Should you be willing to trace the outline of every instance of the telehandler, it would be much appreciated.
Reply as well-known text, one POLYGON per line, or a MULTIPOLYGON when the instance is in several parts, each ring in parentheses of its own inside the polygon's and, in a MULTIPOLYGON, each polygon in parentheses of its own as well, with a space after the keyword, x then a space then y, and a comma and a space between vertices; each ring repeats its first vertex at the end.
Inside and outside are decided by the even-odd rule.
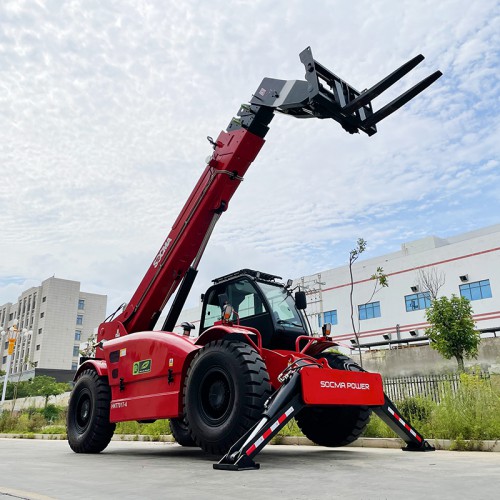
POLYGON ((210 453, 224 455, 215 468, 230 470, 254 469, 260 467, 252 459, 291 418, 295 418, 303 433, 318 445, 335 447, 349 444, 360 436, 373 410, 407 443, 406 450, 426 451, 434 449, 402 416, 383 391, 381 376, 364 370, 350 359, 334 350, 337 345, 326 324, 320 337, 311 335, 304 312, 306 305, 305 294, 300 290, 294 294, 290 282, 283 284, 277 276, 247 269, 216 279, 205 295, 199 337, 189 335, 192 325, 184 323, 185 336, 173 331, 197 273, 199 263, 215 225, 228 206, 231 198, 263 145, 270 123, 276 112, 300 118, 332 118, 351 134, 361 131, 370 136, 377 132, 376 124, 416 96, 442 75, 438 70, 376 112, 370 102, 410 71, 425 58, 419 54, 368 90, 359 92, 314 59, 310 47, 299 54, 305 69, 305 80, 283 80, 264 78, 249 103, 241 106, 236 117, 216 139, 208 138, 214 149, 199 180, 129 303, 120 308, 99 326, 93 356, 83 358, 76 374, 67 417, 67 432, 70 447, 77 453, 98 453, 105 449, 113 436, 116 423, 126 421, 150 422, 169 418, 173 435, 182 446, 197 446, 210 453), (173 296, 172 303, 161 329, 154 329, 165 306, 173 296))

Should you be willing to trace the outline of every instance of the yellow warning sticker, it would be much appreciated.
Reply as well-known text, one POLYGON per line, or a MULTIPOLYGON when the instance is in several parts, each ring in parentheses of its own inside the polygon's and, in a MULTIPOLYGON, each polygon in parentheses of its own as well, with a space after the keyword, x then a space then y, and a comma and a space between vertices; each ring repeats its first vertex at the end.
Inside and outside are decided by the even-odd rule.
POLYGON ((120 357, 126 356, 126 352, 127 352, 126 348, 122 348, 121 350, 120 348, 120 357))
POLYGON ((174 359, 173 358, 169 358, 169 367, 173 367, 174 363, 174 359))

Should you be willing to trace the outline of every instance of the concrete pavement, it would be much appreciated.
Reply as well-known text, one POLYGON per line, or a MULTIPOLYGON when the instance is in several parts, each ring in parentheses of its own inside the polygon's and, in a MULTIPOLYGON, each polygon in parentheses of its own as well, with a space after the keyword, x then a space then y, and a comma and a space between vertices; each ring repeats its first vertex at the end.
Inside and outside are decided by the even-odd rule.
POLYGON ((0 439, 0 498, 51 499, 163 499, 267 499, 320 499, 331 498, 354 499, 421 499, 465 498, 484 499, 496 498, 500 487, 500 454, 494 453, 437 451, 428 453, 411 453, 393 449, 351 448, 330 449, 314 446, 269 446, 256 459, 262 465, 259 471, 230 472, 213 470, 212 465, 218 458, 208 456, 198 449, 181 447, 171 443, 125 442, 113 441, 103 453, 96 455, 79 455, 72 452, 65 441, 20 440, 0 439))

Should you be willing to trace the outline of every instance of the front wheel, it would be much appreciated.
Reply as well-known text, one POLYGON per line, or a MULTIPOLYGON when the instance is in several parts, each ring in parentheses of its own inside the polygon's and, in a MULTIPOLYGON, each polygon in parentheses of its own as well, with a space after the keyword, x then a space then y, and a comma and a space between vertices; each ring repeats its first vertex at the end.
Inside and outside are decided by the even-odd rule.
MULTIPOLYGON (((301 410, 296 419, 298 425, 305 436, 318 445, 330 447, 338 447, 347 445, 355 441, 361 434, 366 427, 370 418, 371 410, 368 406, 334 406, 330 407, 307 407, 301 410)), ((362 368, 351 359, 343 355, 331 353, 317 355, 317 358, 324 357, 331 368, 349 371, 362 371, 362 368)))
POLYGON ((79 377, 72 391, 68 407, 67 422, 67 431, 68 441, 71 449, 77 453, 99 453, 107 447, 113 435, 116 425, 109 422, 111 394, 110 388, 105 378, 101 377, 92 369, 86 369, 79 377))
POLYGON ((271 392, 270 380, 264 361, 255 349, 244 342, 224 340, 210 342, 199 351, 189 367, 184 388, 184 403, 186 423, 196 444, 209 453, 223 454, 249 429, 258 421, 264 409, 264 404, 271 392))

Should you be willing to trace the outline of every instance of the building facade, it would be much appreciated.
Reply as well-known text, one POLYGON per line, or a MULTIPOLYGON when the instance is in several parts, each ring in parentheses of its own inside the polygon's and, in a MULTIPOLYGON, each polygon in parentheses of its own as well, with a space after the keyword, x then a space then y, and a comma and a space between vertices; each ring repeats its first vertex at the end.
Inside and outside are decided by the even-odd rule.
POLYGON ((401 251, 354 263, 353 268, 353 321, 351 320, 350 281, 349 267, 345 266, 304 277, 297 281, 303 285, 309 298, 308 312, 314 329, 327 322, 332 324, 332 331, 336 340, 354 344, 353 323, 361 344, 385 343, 414 340, 425 336, 425 330, 428 326, 425 314, 433 296, 464 296, 470 300, 477 329, 487 336, 500 332, 500 224, 445 239, 432 236, 403 244, 401 251), (372 277, 380 267, 388 278, 388 287, 380 287, 372 277))
POLYGON ((51 277, 42 282, 39 287, 33 287, 24 291, 15 303, 8 303, 0 306, 0 329, 3 333, 0 348, 0 369, 5 371, 7 366, 9 329, 15 325, 18 330, 14 351, 12 355, 9 373, 17 374, 38 369, 59 370, 76 370, 79 358, 79 344, 87 339, 104 319, 107 305, 107 296, 80 291, 80 282, 51 277))
MULTIPOLYGON (((294 284, 299 284, 306 292, 308 300, 307 314, 313 331, 318 334, 324 322, 332 324, 332 334, 338 342, 351 349, 356 343, 353 332, 356 328, 361 345, 388 345, 425 339, 425 329, 429 326, 425 318, 425 311, 429 306, 433 295, 441 296, 462 295, 471 300, 477 329, 485 336, 496 336, 500 329, 500 224, 445 239, 433 236, 403 244, 400 251, 365 260, 356 261, 353 266, 352 321, 350 296, 351 284, 349 265, 335 268, 295 279, 294 284), (372 277, 380 267, 388 278, 388 287, 379 287, 372 277)), ((189 321, 196 324, 200 317, 201 307, 183 311, 180 321, 189 321)))

